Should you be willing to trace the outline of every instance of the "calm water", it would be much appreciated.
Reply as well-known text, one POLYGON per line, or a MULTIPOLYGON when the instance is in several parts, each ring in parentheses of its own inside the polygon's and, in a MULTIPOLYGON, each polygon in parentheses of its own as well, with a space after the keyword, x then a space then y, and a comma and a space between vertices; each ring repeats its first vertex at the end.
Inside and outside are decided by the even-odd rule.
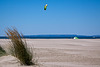
MULTIPOLYGON (((100 35, 87 36, 81 35, 24 35, 23 39, 24 38, 37 39, 73 39, 74 37, 78 37, 80 39, 100 39, 100 35)), ((7 39, 7 37, 5 36, 0 36, 0 39, 7 39)))

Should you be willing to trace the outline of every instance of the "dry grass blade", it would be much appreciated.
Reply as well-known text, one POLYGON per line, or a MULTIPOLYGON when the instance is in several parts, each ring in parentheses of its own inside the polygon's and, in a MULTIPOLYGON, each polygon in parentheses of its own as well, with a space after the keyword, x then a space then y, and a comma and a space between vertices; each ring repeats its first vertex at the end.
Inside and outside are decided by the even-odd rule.
POLYGON ((27 48, 27 44, 26 41, 24 41, 22 40, 20 35, 16 29, 15 28, 11 29, 8 28, 6 32, 7 35, 10 40, 11 38, 11 44, 12 42, 11 47, 11 49, 9 49, 13 52, 11 54, 17 58, 18 58, 21 64, 24 65, 34 65, 36 64, 32 62, 33 55, 32 51, 31 51, 27 48))

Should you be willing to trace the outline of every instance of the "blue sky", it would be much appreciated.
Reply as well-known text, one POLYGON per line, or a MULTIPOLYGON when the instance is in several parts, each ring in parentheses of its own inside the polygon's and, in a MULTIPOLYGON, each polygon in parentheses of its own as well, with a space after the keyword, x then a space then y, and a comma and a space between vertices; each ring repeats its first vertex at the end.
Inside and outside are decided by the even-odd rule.
POLYGON ((5 35, 5 31, 7 27, 11 27, 12 26, 16 27, 18 31, 23 33, 24 35, 45 34, 70 34, 87 35, 100 35, 100 0, 0 0, 0 35, 5 35), (44 6, 47 2, 48 6, 46 11, 44 11, 44 6))

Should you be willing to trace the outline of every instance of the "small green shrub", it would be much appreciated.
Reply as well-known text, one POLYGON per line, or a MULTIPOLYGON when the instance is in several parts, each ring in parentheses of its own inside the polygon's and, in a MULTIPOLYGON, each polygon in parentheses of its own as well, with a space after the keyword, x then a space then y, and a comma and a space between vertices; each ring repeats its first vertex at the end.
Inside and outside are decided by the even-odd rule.
POLYGON ((6 54, 6 52, 0 45, 0 57, 6 54))

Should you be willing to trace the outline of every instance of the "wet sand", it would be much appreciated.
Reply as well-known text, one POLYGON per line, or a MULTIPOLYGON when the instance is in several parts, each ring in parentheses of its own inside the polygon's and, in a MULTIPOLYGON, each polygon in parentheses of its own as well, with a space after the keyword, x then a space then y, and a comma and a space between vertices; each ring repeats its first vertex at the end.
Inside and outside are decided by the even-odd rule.
MULTIPOLYGON (((100 67, 100 39, 75 39, 77 40, 73 39, 26 39, 27 43, 28 43, 28 47, 29 47, 33 48, 35 53, 36 53, 36 58, 38 58, 38 62, 39 66, 42 67, 100 67)), ((23 66, 19 65, 19 64, 16 59, 17 58, 12 57, 14 56, 7 55, 9 56, 4 56, 0 57, 0 67, 32 67, 34 66, 23 66)), ((0 45, 4 46, 2 47, 6 49, 7 49, 8 43, 9 40, 7 39, 0 39, 0 45)), ((38 67, 38 65, 36 66, 33 67, 38 67)))

